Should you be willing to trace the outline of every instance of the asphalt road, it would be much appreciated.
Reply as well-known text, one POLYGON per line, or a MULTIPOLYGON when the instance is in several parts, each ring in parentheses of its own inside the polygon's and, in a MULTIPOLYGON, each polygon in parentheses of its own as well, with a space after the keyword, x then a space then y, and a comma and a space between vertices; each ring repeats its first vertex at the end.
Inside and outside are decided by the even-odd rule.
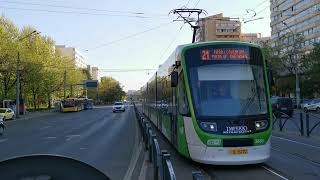
POLYGON ((121 179, 128 178, 128 172, 132 172, 132 158, 135 153, 135 147, 137 147, 137 127, 133 107, 128 107, 125 113, 112 113, 111 107, 98 107, 92 110, 70 113, 58 113, 54 115, 26 121, 19 120, 6 122, 6 130, 5 135, 0 137, 0 160, 7 159, 11 157, 35 154, 51 154, 67 156, 87 163, 102 171, 112 179, 121 179))
MULTIPOLYGON (((97 107, 96 109, 72 113, 57 113, 52 116, 41 117, 23 121, 23 120, 10 121, 6 122, 6 130, 5 135, 0 137, 0 160, 7 159, 11 157, 35 154, 53 154, 67 156, 87 163, 102 171, 112 179, 137 179, 141 176, 139 167, 144 158, 141 148, 139 132, 137 128, 133 107, 128 107, 125 113, 112 113, 111 107, 97 107)), ((171 155, 173 166, 178 180, 181 179, 185 180, 192 179, 191 171, 202 171, 205 175, 206 179, 221 179, 225 180, 248 179, 259 179, 263 180, 276 179, 320 179, 320 142, 316 139, 287 135, 283 133, 274 133, 272 139, 272 154, 270 160, 263 164, 240 166, 212 166, 195 163, 180 156, 159 132, 157 138, 160 144, 161 149, 167 149, 171 155)), ((147 169, 146 179, 151 179, 152 175, 152 169, 147 169)))
MULTIPOLYGON (((196 171, 200 171, 205 175, 205 179, 232 180, 244 180, 253 179, 266 180, 275 179, 283 180, 294 179, 298 180, 302 179, 307 180, 320 180, 320 141, 317 139, 310 138, 292 135, 291 134, 274 132, 271 138, 271 142, 272 146, 270 159, 266 162, 261 164, 234 166, 220 166, 206 165, 193 162, 182 157, 176 151, 168 142, 162 134, 160 134, 154 126, 154 131, 156 132, 158 141, 162 150, 165 149, 171 154, 172 162, 177 179, 190 180, 192 179, 191 172, 196 171)), ((148 174, 148 177, 152 177, 152 172, 148 174)))

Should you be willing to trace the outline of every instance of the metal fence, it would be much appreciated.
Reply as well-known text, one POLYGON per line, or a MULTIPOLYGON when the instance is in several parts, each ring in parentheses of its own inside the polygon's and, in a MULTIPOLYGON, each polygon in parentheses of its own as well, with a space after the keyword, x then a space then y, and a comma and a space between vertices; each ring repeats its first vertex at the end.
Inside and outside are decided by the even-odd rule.
POLYGON ((166 150, 161 150, 157 139, 155 134, 152 129, 151 126, 150 122, 144 118, 142 114, 138 111, 135 105, 134 105, 136 116, 140 129, 141 130, 144 143, 144 149, 149 150, 148 158, 149 156, 149 161, 152 162, 154 169, 154 180, 176 180, 176 178, 175 174, 171 160, 170 155, 166 150))
POLYGON ((312 132, 316 132, 314 130, 318 127, 319 129, 320 125, 320 116, 315 115, 311 113, 306 113, 306 133, 308 138, 312 132), (313 119, 311 123, 310 117, 314 117, 311 119, 313 119))
POLYGON ((286 114, 281 112, 277 112, 277 116, 273 115, 273 129, 277 129, 281 132, 285 132, 283 131, 290 132, 298 132, 300 136, 305 136, 310 137, 311 134, 315 135, 320 136, 320 117, 315 114, 308 112, 306 113, 302 112, 294 113, 292 117, 291 117, 286 114), (319 131, 315 131, 318 127, 319 131))

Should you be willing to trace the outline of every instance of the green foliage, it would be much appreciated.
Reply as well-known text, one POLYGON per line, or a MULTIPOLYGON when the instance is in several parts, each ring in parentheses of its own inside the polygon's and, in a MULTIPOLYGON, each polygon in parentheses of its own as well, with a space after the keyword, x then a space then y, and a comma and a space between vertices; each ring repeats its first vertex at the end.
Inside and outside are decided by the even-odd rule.
POLYGON ((101 81, 99 84, 99 88, 98 88, 100 100, 105 103, 113 103, 111 102, 122 100, 122 99, 125 95, 125 93, 122 88, 119 82, 111 77, 103 77, 102 79, 101 77, 101 81))
POLYGON ((13 97, 13 93, 11 92, 14 88, 15 82, 15 75, 17 51, 18 47, 17 40, 17 36, 19 35, 19 31, 17 27, 9 20, 2 16, 0 18, 0 85, 1 83, 0 88, 1 89, 0 93, 0 97, 7 98, 13 97))
POLYGON ((320 44, 316 44, 310 53, 305 56, 302 62, 301 66, 304 72, 303 83, 306 86, 303 88, 303 92, 305 96, 313 96, 314 93, 320 94, 320 48, 320 44))
MULTIPOLYGON (((86 79, 88 78, 88 72, 75 67, 74 62, 70 59, 61 55, 61 53, 55 50, 55 42, 49 37, 38 35, 27 36, 36 29, 32 27, 26 26, 20 30, 15 24, 3 16, 0 16, 0 99, 15 99, 16 72, 16 68, 18 56, 18 52, 20 52, 20 61, 21 93, 22 97, 28 105, 36 108, 46 103, 49 108, 51 105, 51 101, 55 99, 61 99, 63 96, 63 91, 64 71, 66 68, 67 74, 67 80, 68 90, 67 95, 70 94, 69 85, 82 83, 86 79)), ((81 87, 74 87, 74 94, 79 96, 84 94, 81 87)))

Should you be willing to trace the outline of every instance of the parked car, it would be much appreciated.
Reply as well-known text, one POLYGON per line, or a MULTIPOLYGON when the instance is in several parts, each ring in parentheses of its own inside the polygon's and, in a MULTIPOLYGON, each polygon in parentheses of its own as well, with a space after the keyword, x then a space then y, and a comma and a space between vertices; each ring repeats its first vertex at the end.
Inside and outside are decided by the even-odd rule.
POLYGON ((5 120, 14 119, 15 117, 15 112, 10 108, 0 108, 0 115, 4 116, 3 117, 4 122, 5 120))
POLYGON ((277 117, 281 115, 281 113, 285 113, 286 114, 290 117, 292 117, 294 109, 293 103, 292 99, 285 97, 279 97, 275 96, 271 98, 272 108, 273 112, 277 117))
POLYGON ((311 99, 303 99, 300 105, 300 108, 303 109, 304 109, 305 106, 313 100, 311 99))
POLYGON ((120 102, 115 102, 113 105, 113 111, 114 113, 118 111, 126 112, 125 111, 125 107, 124 103, 120 102))
POLYGON ((315 111, 320 112, 320 98, 316 98, 318 99, 314 99, 310 102, 306 104, 305 104, 304 108, 303 108, 305 112, 311 111, 315 111))

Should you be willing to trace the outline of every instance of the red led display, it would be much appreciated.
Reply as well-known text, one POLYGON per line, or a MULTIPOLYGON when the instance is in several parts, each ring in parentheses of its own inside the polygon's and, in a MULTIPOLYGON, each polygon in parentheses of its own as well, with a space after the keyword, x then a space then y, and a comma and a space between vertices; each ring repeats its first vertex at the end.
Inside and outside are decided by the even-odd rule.
POLYGON ((218 48, 214 49, 202 49, 201 52, 201 60, 205 61, 216 60, 249 60, 249 56, 250 57, 248 52, 246 49, 236 48, 218 48))

